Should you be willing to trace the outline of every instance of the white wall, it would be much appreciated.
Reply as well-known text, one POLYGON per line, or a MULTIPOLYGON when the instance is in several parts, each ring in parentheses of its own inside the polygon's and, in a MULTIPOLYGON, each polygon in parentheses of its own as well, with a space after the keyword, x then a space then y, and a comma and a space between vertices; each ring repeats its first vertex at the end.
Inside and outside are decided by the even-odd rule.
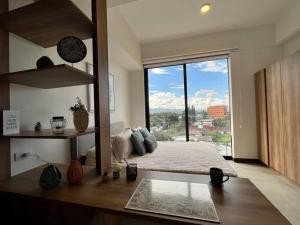
POLYGON ((282 44, 284 47, 284 56, 286 57, 300 50, 300 12, 300 1, 295 1, 295 2, 289 10, 280 17, 276 24, 276 40, 278 44, 282 44))
MULTIPOLYGON (((86 106, 88 101, 87 86, 80 86, 47 90, 11 84, 10 96, 11 110, 19 110, 21 115, 21 130, 33 130, 34 125, 37 121, 41 121, 44 129, 50 128, 50 123, 49 121, 52 116, 64 116, 68 122, 68 128, 73 128, 72 113, 67 109, 74 103, 78 95, 86 106)), ((31 151, 40 155, 42 159, 58 163, 68 163, 70 159, 70 146, 69 141, 59 140, 38 140, 22 139, 16 140, 12 139, 11 144, 11 174, 14 175, 44 163, 33 157, 17 162, 13 162, 13 154, 16 153, 31 151)), ((127 64, 119 57, 120 53, 126 52, 122 46, 126 44, 128 40, 131 40, 129 46, 134 45, 132 38, 124 28, 120 34, 126 37, 124 42, 120 44, 115 41, 113 42, 119 44, 117 48, 109 42, 109 72, 113 74, 115 79, 115 92, 116 110, 111 113, 111 122, 124 121, 127 126, 131 126, 130 115, 130 106, 129 99, 130 91, 129 73, 126 67, 127 64)), ((36 68, 35 64, 39 57, 45 55, 51 58, 55 64, 65 63, 57 54, 56 47, 45 49, 19 37, 12 34, 10 36, 10 72, 36 68)), ((88 49, 88 56, 81 62, 73 66, 85 71, 85 62, 92 63, 92 41, 88 39, 85 43, 88 49)), ((90 6, 87 1, 82 1, 76 0, 75 2, 90 16, 89 8, 90 6)), ((24 5, 24 1, 16 0, 10 2, 11 9, 24 5)), ((94 120, 93 115, 90 115, 90 122, 89 126, 94 126, 94 120)), ((109 33, 109 40, 115 40, 112 33, 109 33)), ((137 58, 139 49, 136 45, 134 49, 136 50, 136 56, 137 58)), ((131 54, 126 54, 129 59, 131 54)), ((115 21, 114 24, 119 25, 115 21)), ((25 2, 30 3, 31 1, 25 2)))
POLYGON ((116 44, 121 46, 121 47, 125 53, 118 55, 118 59, 122 62, 126 62, 126 65, 123 65, 130 70, 134 70, 140 68, 141 68, 141 50, 140 45, 138 41, 128 25, 120 12, 118 7, 115 8, 110 8, 108 11, 108 31, 110 38, 110 45, 116 44))
POLYGON ((145 105, 144 78, 144 71, 142 70, 138 70, 134 71, 130 71, 130 97, 131 117, 131 121, 132 127, 145 127, 146 122, 145 121, 145 105))
MULTIPOLYGON (((142 45, 142 59, 144 60, 163 57, 167 57, 193 53, 206 52, 223 49, 234 48, 240 49, 230 55, 231 61, 231 84, 233 113, 234 151, 235 158, 257 158, 256 124, 255 107, 254 73, 260 69, 272 63, 276 60, 282 57, 282 47, 276 45, 275 26, 262 26, 259 27, 235 30, 203 36, 196 36, 187 38, 142 45)), ((136 99, 131 107, 136 109, 144 106, 144 92, 140 87, 135 97, 141 99, 136 99)), ((143 78, 138 79, 132 79, 132 87, 136 87, 143 86, 143 78)), ((139 116, 135 116, 135 118, 144 116, 144 112, 141 111, 139 116)), ((142 122, 139 118, 138 122, 142 122)))
POLYGON ((289 56, 294 53, 300 50, 300 34, 296 36, 290 40, 284 43, 284 55, 285 57, 289 56))
POLYGON ((300 1, 295 1, 295 2, 289 10, 280 18, 276 24, 276 39, 277 43, 283 43, 295 37, 300 31, 300 22, 299 24, 300 18, 300 1))
POLYGON ((110 117, 111 123, 117 122, 120 121, 124 121, 126 127, 130 127, 131 125, 130 103, 130 78, 129 73, 127 70, 110 60, 109 63, 110 65, 109 69, 110 73, 114 75, 114 81, 115 87, 114 85, 115 93, 115 111, 110 112, 110 117))

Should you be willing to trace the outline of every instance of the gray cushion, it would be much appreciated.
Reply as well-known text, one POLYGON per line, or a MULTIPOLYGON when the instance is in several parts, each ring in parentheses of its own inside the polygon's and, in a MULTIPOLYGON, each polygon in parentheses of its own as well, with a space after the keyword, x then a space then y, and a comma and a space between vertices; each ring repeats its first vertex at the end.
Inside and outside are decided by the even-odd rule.
POLYGON ((146 147, 146 151, 150 153, 151 153, 156 149, 158 145, 155 137, 151 135, 152 136, 150 136, 146 138, 145 137, 144 143, 146 147))
POLYGON ((151 135, 147 128, 141 128, 143 129, 139 129, 140 132, 144 138, 150 137, 151 135))
POLYGON ((145 155, 146 151, 146 148, 144 144, 144 139, 141 133, 137 130, 136 132, 135 130, 131 136, 131 140, 137 154, 141 156, 145 155))

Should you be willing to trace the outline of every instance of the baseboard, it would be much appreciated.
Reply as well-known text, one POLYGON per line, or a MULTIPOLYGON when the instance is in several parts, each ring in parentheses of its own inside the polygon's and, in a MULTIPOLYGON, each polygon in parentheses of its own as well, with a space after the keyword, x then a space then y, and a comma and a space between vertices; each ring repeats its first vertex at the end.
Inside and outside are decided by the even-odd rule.
POLYGON ((222 157, 226 160, 233 160, 233 157, 231 156, 224 156, 222 157))
POLYGON ((233 161, 239 163, 251 163, 260 164, 264 164, 258 159, 253 159, 239 158, 233 158, 233 161))

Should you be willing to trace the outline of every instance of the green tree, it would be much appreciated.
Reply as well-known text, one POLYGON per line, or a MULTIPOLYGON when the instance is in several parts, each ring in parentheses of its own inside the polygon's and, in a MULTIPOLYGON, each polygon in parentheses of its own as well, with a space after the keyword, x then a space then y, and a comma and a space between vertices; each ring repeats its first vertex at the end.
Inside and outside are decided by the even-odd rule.
POLYGON ((227 126, 227 120, 223 118, 216 118, 218 119, 214 119, 212 122, 212 124, 216 127, 223 128, 227 126))
POLYGON ((159 132, 155 132, 153 133, 155 137, 158 141, 171 141, 172 139, 172 138, 167 132, 161 131, 157 131, 159 132))
MULTIPOLYGON (((190 125, 195 122, 196 122, 196 110, 193 104, 192 106, 188 106, 188 119, 189 125, 190 125)), ((185 122, 185 111, 183 111, 182 114, 182 121, 185 122)))
POLYGON ((177 124, 175 123, 179 122, 179 115, 176 113, 166 113, 165 115, 165 119, 166 123, 171 124, 177 124))
POLYGON ((200 111, 201 118, 204 119, 208 119, 208 117, 209 119, 208 114, 206 110, 201 110, 203 111, 200 111))
POLYGON ((189 107, 189 120, 192 122, 196 122, 196 111, 194 105, 192 105, 190 109, 189 107))
POLYGON ((162 126, 166 128, 170 127, 170 126, 175 124, 179 122, 179 115, 177 113, 167 112, 162 112, 158 113, 152 113, 150 116, 150 122, 151 126, 162 126))

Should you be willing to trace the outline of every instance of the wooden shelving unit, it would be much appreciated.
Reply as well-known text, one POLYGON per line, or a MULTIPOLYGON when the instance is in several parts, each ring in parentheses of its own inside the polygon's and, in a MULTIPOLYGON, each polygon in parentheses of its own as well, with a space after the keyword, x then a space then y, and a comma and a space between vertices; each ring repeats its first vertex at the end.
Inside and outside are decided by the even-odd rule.
MULTIPOLYGON (((31 131, 24 131, 16 135, 3 136, 0 129, 0 144, 1 146, 0 157, 6 161, 0 163, 0 179, 10 178, 10 158, 11 154, 10 143, 10 138, 61 139, 67 139, 71 140, 71 153, 74 156, 77 145, 77 137, 83 135, 95 133, 96 163, 96 168, 99 175, 101 175, 111 167, 110 139, 109 95, 108 66, 107 11, 106 0, 91 0, 92 4, 92 21, 70 0, 39 0, 26 6, 10 11, 8 11, 8 0, 0 0, 0 53, 1 57, 0 64, 0 110, 9 110, 9 94, 10 96, 9 84, 14 83, 39 88, 47 89, 89 84, 94 84, 95 125, 96 129, 90 129, 82 133, 78 133, 74 130, 66 130, 65 134, 61 135, 54 135, 51 130, 44 130, 39 133, 31 131), (9 50, 8 46, 9 36, 9 32, 13 33, 36 44, 46 48, 56 46, 60 39, 67 36, 75 36, 83 40, 93 38, 93 54, 94 76, 88 74, 65 64, 43 69, 35 69, 9 73, 9 50)), ((2 130, 2 120, 0 116, 0 124, 2 130)))
POLYGON ((81 136, 94 133, 97 131, 93 128, 89 128, 84 132, 79 132, 74 129, 66 129, 64 133, 65 134, 54 134, 51 129, 49 129, 41 130, 40 132, 30 131, 21 131, 19 134, 5 135, 5 137, 20 139, 72 139, 81 136))
POLYGON ((0 75, 0 81, 7 81, 11 83, 21 84, 22 85, 45 89, 65 87, 72 86, 90 84, 94 83, 94 76, 91 75, 85 72, 67 65, 63 64, 52 67, 43 69, 34 69, 11 73, 0 75))
MULTIPOLYGON (((2 110, 10 110, 10 86, 8 82, 0 82, 0 139, 0 147, 1 145, 0 157, 1 161, 0 166, 0 180, 3 180, 9 178, 11 174, 11 158, 10 139, 2 136, 2 130, 3 126, 2 115, 2 110)), ((3 31, 0 26, 0 55, 1 59, 0 62, 0 73, 9 73, 9 36, 8 32, 3 31)), ((8 1, 0 0, 0 14, 8 10, 8 1)))
POLYGON ((60 39, 66 36, 75 36, 83 40, 88 39, 93 37, 93 33, 94 23, 70 0, 41 0, 34 3, 8 12, 0 15, 0 26, 6 30, 32 42, 44 47, 49 47, 56 46, 60 39))
MULTIPOLYGON (((75 36, 81 39, 93 38, 94 24, 71 0, 41 0, 28 5, 11 11, 7 11, 0 15, 0 28, 7 31, 15 34, 43 47, 51 47, 57 45, 60 39, 66 36, 75 36)), ((2 74, 0 76, 0 84, 7 84, 12 83, 44 89, 59 88, 80 85, 93 84, 95 79, 93 75, 64 64, 47 68, 26 70, 17 72, 2 74)), ((80 133, 73 129, 67 129, 64 134, 55 135, 50 129, 39 132, 29 131, 22 131, 18 134, 3 136, 1 137, 7 139, 13 138, 26 139, 71 139, 71 154, 77 151, 77 137, 97 132, 92 128, 80 133)), ((7 0, 0 0, 2 3, 7 0)), ((9 90, 5 93, 9 95, 9 90)))

